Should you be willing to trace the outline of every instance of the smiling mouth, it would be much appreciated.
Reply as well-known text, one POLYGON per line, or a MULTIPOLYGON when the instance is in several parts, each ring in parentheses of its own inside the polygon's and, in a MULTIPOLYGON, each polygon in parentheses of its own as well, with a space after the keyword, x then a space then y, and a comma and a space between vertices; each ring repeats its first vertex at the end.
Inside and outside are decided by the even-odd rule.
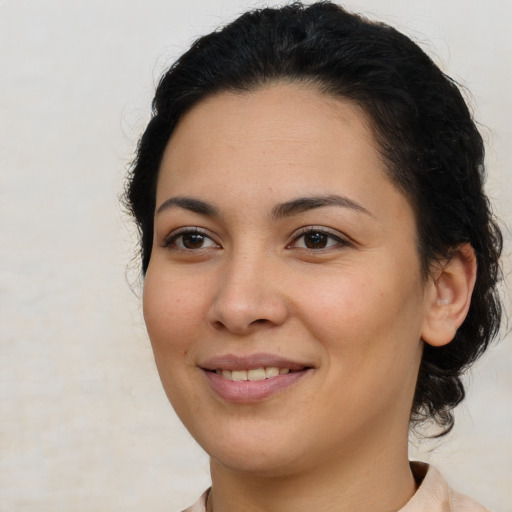
POLYGON ((213 391, 222 399, 227 402, 241 404, 253 404, 269 398, 293 386, 307 376, 313 368, 292 362, 278 361, 273 361, 274 365, 265 364, 262 360, 267 357, 262 357, 259 364, 249 364, 244 368, 244 364, 241 359, 234 358, 228 363, 224 357, 208 368, 202 368, 213 391))
POLYGON ((237 382, 244 381, 257 381, 274 378, 280 375, 285 375, 293 371, 288 368, 280 368, 273 366, 263 367, 247 370, 238 370, 218 369, 214 370, 216 374, 221 376, 228 380, 237 382))
POLYGON ((240 404, 254 404, 268 399, 294 386, 316 370, 316 366, 307 363, 286 358, 278 355, 265 353, 255 353, 244 355, 228 354, 219 355, 201 362, 198 366, 203 372, 212 391, 225 402, 240 404))

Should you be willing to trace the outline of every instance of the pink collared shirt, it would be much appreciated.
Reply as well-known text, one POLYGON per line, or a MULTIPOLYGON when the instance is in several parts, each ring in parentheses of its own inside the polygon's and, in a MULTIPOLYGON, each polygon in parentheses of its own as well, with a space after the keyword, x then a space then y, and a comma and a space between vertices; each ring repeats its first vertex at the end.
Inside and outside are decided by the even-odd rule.
MULTIPOLYGON (((406 505, 397 512, 491 512, 487 509, 471 498, 455 491, 450 488, 442 476, 433 466, 420 462, 412 462, 411 467, 417 481, 421 482, 416 492, 406 505)), ((196 503, 182 512, 206 512, 206 502, 208 491, 206 491, 196 503)))

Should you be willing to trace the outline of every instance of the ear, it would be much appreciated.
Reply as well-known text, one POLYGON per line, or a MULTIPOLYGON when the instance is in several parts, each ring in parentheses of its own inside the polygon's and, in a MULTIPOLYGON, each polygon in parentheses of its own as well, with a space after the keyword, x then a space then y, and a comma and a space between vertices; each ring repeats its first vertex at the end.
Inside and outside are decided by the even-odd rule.
POLYGON ((457 247, 450 258, 440 263, 437 269, 432 272, 431 281, 428 286, 427 297, 427 311, 422 330, 422 339, 427 343, 433 346, 444 346, 453 340, 457 330, 463 322, 468 312, 471 301, 471 297, 475 283, 477 266, 475 253, 470 244, 466 243, 457 247))

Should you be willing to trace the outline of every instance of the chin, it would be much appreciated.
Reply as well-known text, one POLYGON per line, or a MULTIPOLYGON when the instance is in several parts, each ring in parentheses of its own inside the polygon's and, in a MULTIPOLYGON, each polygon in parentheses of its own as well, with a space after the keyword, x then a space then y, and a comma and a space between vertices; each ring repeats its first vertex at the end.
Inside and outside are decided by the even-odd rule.
POLYGON ((263 452, 261 445, 253 450, 245 448, 244 450, 238 451, 231 449, 229 451, 216 453, 210 455, 212 466, 219 465, 228 470, 241 474, 249 474, 253 476, 269 478, 284 477, 297 472, 300 468, 299 459, 296 454, 291 455, 267 451, 263 452))
POLYGON ((311 463, 311 456, 306 456, 303 443, 293 441, 293 436, 275 432, 264 435, 265 430, 256 428, 243 430, 239 427, 236 432, 231 434, 226 432, 212 436, 196 436, 198 442, 211 458, 212 465, 217 464, 229 470, 241 473, 249 473, 255 476, 285 476, 297 470, 301 460, 306 461, 306 465, 311 463))

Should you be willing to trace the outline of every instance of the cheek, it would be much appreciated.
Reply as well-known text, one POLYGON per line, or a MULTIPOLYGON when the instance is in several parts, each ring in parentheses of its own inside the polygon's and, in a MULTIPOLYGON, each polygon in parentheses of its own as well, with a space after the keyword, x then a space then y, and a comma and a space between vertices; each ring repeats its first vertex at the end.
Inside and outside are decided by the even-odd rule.
POLYGON ((373 275, 345 275, 343 279, 326 281, 323 285, 309 290, 305 293, 301 316, 305 319, 309 329, 324 346, 331 357, 331 364, 344 365, 345 371, 352 372, 363 367, 378 367, 380 372, 387 372, 386 368, 401 364, 408 365, 414 356, 419 342, 421 325, 421 297, 415 285, 405 284, 402 278, 393 279, 393 273, 382 272, 386 279, 373 275))
POLYGON ((189 373, 193 366, 191 362, 193 358, 194 346, 193 340, 197 333, 198 324, 197 319, 198 311, 202 305, 196 302, 202 295, 194 292, 194 287, 181 285, 175 278, 171 279, 164 273, 158 272, 150 268, 147 273, 144 285, 143 302, 144 319, 153 350, 155 361, 162 384, 169 400, 178 413, 195 409, 190 405, 196 402, 196 393, 193 386, 188 385, 189 373))
POLYGON ((352 275, 344 274, 337 279, 335 275, 330 275, 323 279, 313 279, 314 285, 296 293, 296 298, 300 292, 302 296, 300 315, 309 325, 312 330, 318 333, 319 338, 324 340, 335 339, 348 341, 352 339, 360 338, 362 332, 370 330, 382 321, 381 293, 378 287, 378 283, 374 283, 365 276, 352 275))
POLYGON ((144 283, 143 306, 144 319, 156 358, 160 351, 169 351, 174 353, 187 348, 188 336, 194 331, 194 327, 198 325, 198 317, 203 314, 204 306, 202 302, 202 294, 196 292, 195 287, 175 279, 170 279, 163 275, 149 269, 144 283))
POLYGON ((411 308, 416 309, 414 294, 409 295, 394 286, 388 286, 377 279, 366 278, 345 280, 342 285, 329 288, 309 302, 307 313, 310 331, 323 346, 327 361, 328 369, 324 388, 330 391, 324 395, 323 408, 332 411, 331 421, 336 424, 342 423, 350 417, 366 419, 377 416, 383 411, 395 408, 403 408, 401 417, 407 413, 415 384, 421 351, 417 313, 411 313, 411 308))

